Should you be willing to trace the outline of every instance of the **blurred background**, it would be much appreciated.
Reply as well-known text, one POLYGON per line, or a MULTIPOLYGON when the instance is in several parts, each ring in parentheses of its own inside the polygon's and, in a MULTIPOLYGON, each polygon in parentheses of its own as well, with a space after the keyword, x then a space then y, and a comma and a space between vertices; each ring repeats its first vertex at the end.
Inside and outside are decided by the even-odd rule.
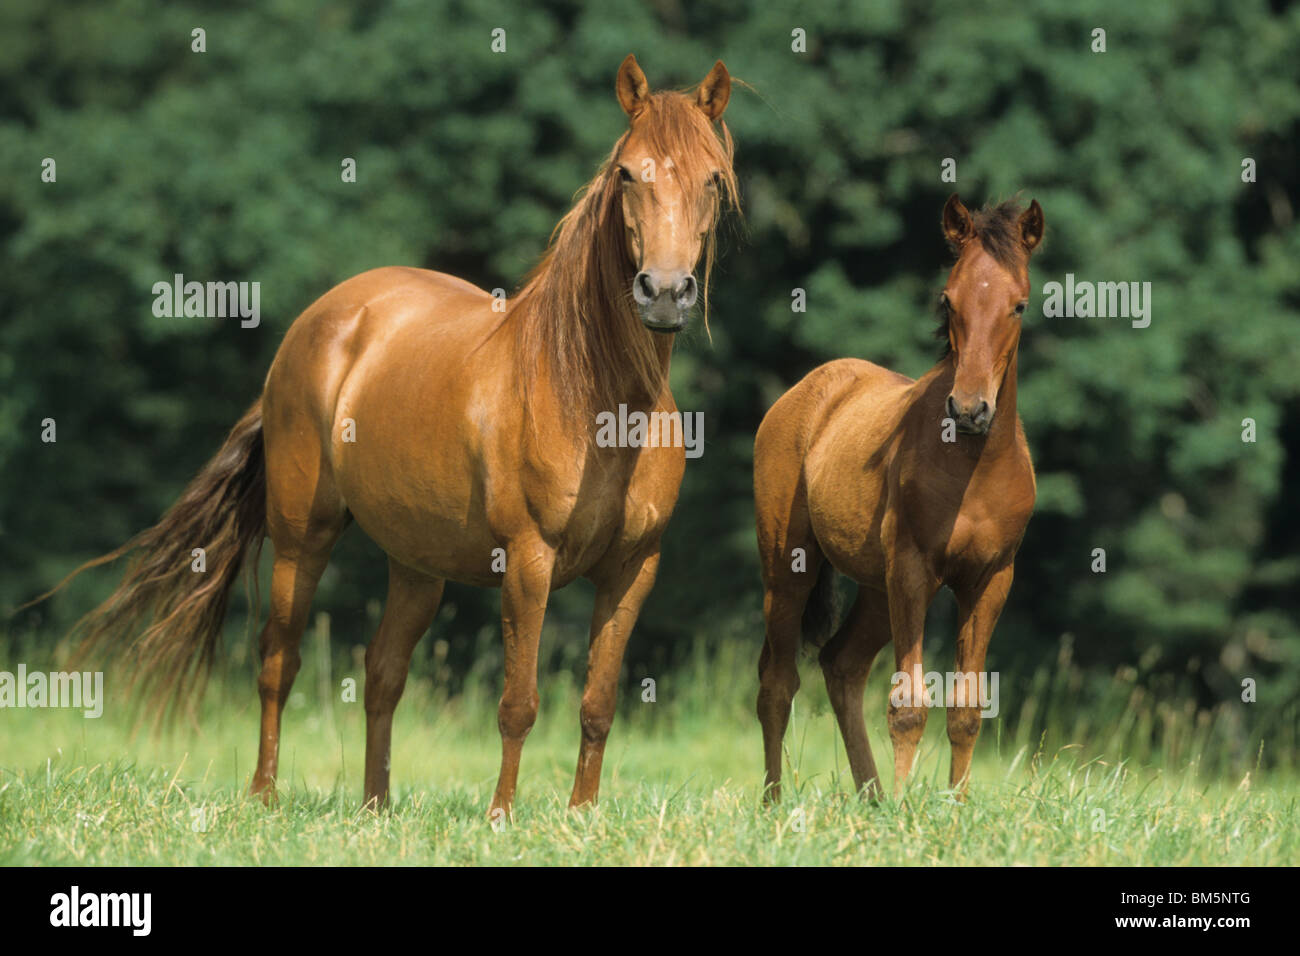
MULTIPOLYGON (((663 700, 678 673, 735 662, 734 683, 753 687, 762 629, 750 479, 753 434, 769 405, 806 372, 830 358, 857 356, 918 376, 938 358, 933 303, 951 263, 938 229, 943 200, 956 190, 970 206, 1018 194, 1041 202, 1048 222, 1022 338, 1020 408, 1038 472, 1039 496, 988 665, 1001 672, 1004 717, 1028 740, 1053 709, 1134 725, 1134 741, 1212 740, 1204 760, 1226 766, 1295 764, 1300 698, 1300 231, 1296 222, 1300 128, 1300 7, 1251 0, 974 5, 962 2, 789 3, 752 0, 544 2, 186 2, 5 0, 0 28, 0 603, 6 612, 157 520, 255 397, 284 332, 299 312, 334 284, 371 267, 405 263, 454 273, 484 287, 513 289, 541 254, 551 230, 626 126, 612 89, 621 58, 634 51, 654 87, 694 86, 720 57, 739 80, 725 117, 735 137, 744 216, 729 219, 711 293, 711 342, 699 328, 678 340, 672 379, 679 407, 705 413, 707 451, 689 465, 655 589, 630 644, 624 674, 629 692, 654 675, 663 700), (151 287, 178 272, 190 280, 260 281, 262 321, 155 318, 151 287), (1043 318, 1042 285, 1075 279, 1152 283, 1151 326, 1136 330, 1124 319, 1043 318), (41 442, 42 419, 57 420, 57 443, 41 442), (343 158, 356 158, 357 182, 340 181, 343 158), (57 183, 41 182, 44 158, 57 160, 57 183), (1244 679, 1257 681, 1257 703, 1241 702, 1244 679), (806 289, 807 312, 791 311, 793 289, 806 289), (1106 549, 1106 573, 1092 572, 1093 549, 1106 549), (206 31, 206 53, 191 52, 193 29, 206 31), (940 180, 944 159, 956 160, 956 183, 940 180), (1242 442, 1243 418, 1256 422, 1256 442, 1242 442), (1095 28, 1106 30, 1106 52, 1093 52, 1095 28), (506 52, 490 47, 496 29, 505 29, 506 52)), ((452 586, 415 667, 450 688, 500 686, 499 594, 452 586)), ((317 592, 336 655, 347 669, 376 627, 387 574, 380 550, 353 526, 317 592)), ((69 625, 113 589, 117 572, 91 573, 49 603, 7 619, 0 634, 0 670, 48 654, 69 625)), ((580 583, 555 596, 543 641, 542 682, 583 671, 591 588, 580 583)), ((930 612, 927 667, 951 669, 954 611, 946 591, 930 612)), ((246 607, 236 595, 227 637, 233 667, 253 671, 246 607)))

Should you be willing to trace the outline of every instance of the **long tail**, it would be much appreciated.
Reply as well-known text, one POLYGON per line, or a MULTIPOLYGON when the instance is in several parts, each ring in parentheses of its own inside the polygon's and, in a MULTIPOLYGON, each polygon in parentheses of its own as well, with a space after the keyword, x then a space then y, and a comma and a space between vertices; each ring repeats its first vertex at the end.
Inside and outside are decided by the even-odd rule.
POLYGON ((266 488, 260 400, 237 423, 214 458, 192 480, 179 499, 155 526, 141 533, 116 550, 81 565, 53 589, 30 603, 44 601, 82 572, 136 552, 120 585, 104 603, 81 619, 72 631, 83 636, 73 660, 81 660, 96 650, 126 651, 132 658, 132 687, 144 687, 146 701, 159 719, 182 703, 193 705, 201 698, 220 638, 230 593, 249 554, 259 552, 266 524, 266 488), (194 550, 202 548, 205 570, 197 571, 194 550))
POLYGON ((801 618, 802 639, 805 645, 818 648, 824 645, 831 635, 836 625, 840 610, 839 594, 836 585, 836 571, 828 560, 824 560, 819 571, 813 590, 809 597, 801 618))

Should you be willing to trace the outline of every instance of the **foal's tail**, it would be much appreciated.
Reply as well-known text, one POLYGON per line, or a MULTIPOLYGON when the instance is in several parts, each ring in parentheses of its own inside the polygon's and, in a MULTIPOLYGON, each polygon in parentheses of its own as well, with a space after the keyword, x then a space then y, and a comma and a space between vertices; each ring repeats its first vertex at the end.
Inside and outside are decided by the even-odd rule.
MULTIPOLYGON (((136 552, 120 585, 104 603, 80 620, 73 631, 84 635, 73 661, 111 644, 114 651, 126 650, 132 658, 132 687, 143 686, 149 706, 159 718, 187 699, 192 705, 201 697, 220 638, 230 592, 248 554, 260 552, 266 524, 266 488, 260 400, 237 423, 214 458, 192 480, 179 499, 155 526, 140 533, 116 550, 87 562, 30 605, 47 599, 84 570, 111 562, 130 552, 136 552)), ((252 561, 250 579, 256 574, 256 560, 252 561)))
POLYGON ((801 617, 801 631, 804 644, 816 648, 822 647, 830 637, 836 625, 840 610, 839 594, 836 585, 836 571, 828 560, 823 560, 818 576, 801 617))

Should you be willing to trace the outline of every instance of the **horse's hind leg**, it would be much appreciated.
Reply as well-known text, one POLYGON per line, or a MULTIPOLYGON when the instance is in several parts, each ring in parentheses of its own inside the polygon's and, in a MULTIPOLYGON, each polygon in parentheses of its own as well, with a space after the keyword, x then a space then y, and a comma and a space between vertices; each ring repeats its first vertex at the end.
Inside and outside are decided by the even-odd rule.
POLYGON ((378 631, 366 652, 365 704, 367 728, 365 775, 365 803, 378 809, 388 803, 392 720, 395 708, 404 690, 412 654, 421 637, 426 633, 438 609, 445 582, 441 579, 426 577, 403 566, 390 558, 388 594, 384 612, 378 631))
POLYGON ((881 795, 878 774, 867 735, 863 712, 864 688, 874 660, 878 653, 891 639, 888 601, 886 595, 865 585, 859 585, 857 598, 847 618, 821 652, 820 661, 829 697, 841 731, 856 789, 875 799, 881 795))
POLYGON ((756 459, 756 490, 762 480, 776 489, 756 494, 760 559, 763 564, 765 639, 759 662, 760 687, 756 707, 763 734, 765 770, 764 800, 772 804, 780 800, 784 737, 794 696, 800 685, 797 662, 802 636, 802 618, 818 580, 825 559, 811 529, 804 489, 794 476, 779 472, 771 482, 760 478, 761 463, 756 459))
POLYGON ((800 685, 797 660, 803 636, 803 617, 823 569, 824 558, 810 530, 801 522, 797 532, 785 539, 791 543, 786 551, 790 558, 777 558, 765 572, 766 587, 764 600, 765 642, 759 661, 760 688, 756 707, 763 734, 765 767, 765 800, 770 803, 779 801, 781 793, 783 742, 794 696, 800 685), (793 557, 795 548, 804 552, 799 559, 793 557))
POLYGON ((765 643, 760 655, 759 670, 760 687, 756 704, 757 715, 762 728, 765 770, 764 800, 772 804, 780 800, 783 763, 783 742, 794 696, 801 684, 796 663, 801 639, 801 618, 813 581, 809 581, 807 589, 767 588, 764 599, 764 612, 766 623, 765 643))
POLYGON ((347 513, 325 463, 320 459, 315 483, 300 480, 301 449, 278 449, 267 440, 268 531, 274 550, 269 616, 259 642, 262 666, 258 682, 262 708, 257 767, 249 790, 269 804, 274 799, 282 713, 300 664, 300 645, 315 590, 337 539, 347 522, 347 513))
POLYGON ((261 729, 256 770, 250 788, 250 793, 263 795, 264 803, 272 802, 278 766, 278 751, 282 712, 300 665, 300 644, 319 577, 327 564, 330 549, 337 535, 336 531, 333 535, 318 534, 313 542, 316 546, 310 550, 297 549, 283 552, 277 547, 272 572, 270 616, 262 632, 259 644, 262 663, 258 684, 261 701, 261 729))

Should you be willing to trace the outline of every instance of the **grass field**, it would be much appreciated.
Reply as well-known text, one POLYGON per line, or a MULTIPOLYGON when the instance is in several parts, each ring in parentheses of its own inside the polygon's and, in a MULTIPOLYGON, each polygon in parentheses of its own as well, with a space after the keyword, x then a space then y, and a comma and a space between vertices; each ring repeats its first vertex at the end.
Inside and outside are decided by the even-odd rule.
MULTIPOLYGON (((99 720, 60 710, 0 710, 4 742, 0 765, 0 864, 364 865, 487 864, 872 864, 1293 865, 1300 862, 1300 785, 1293 769, 1207 774, 1201 767, 1218 738, 1191 714, 1185 739, 1166 733, 1164 750, 1138 746, 1175 706, 1120 696, 1135 711, 1052 717, 1051 730, 1025 739, 1025 708, 1041 710, 1062 696, 1051 675, 1025 686, 1017 712, 987 722, 977 749, 970 800, 959 806, 946 790, 948 750, 942 713, 932 715, 907 799, 871 805, 854 798, 843 752, 816 666, 807 662, 788 741, 787 794, 776 810, 760 807, 760 734, 751 708, 756 681, 749 648, 735 648, 658 682, 654 704, 628 699, 610 737, 599 808, 574 813, 565 809, 577 751, 578 690, 568 673, 543 674, 541 714, 525 750, 513 823, 495 830, 485 816, 499 762, 494 683, 474 681, 469 692, 451 697, 434 680, 413 678, 394 721, 392 810, 378 814, 360 809, 364 732, 363 707, 317 691, 348 674, 321 675, 309 655, 287 713, 282 746, 280 806, 272 811, 244 796, 255 756, 257 703, 251 680, 214 683, 195 724, 183 724, 162 738, 133 733, 123 707, 111 703, 99 720)), ((888 675, 876 674, 868 690, 868 727, 888 787, 893 763, 884 720, 888 675)))

